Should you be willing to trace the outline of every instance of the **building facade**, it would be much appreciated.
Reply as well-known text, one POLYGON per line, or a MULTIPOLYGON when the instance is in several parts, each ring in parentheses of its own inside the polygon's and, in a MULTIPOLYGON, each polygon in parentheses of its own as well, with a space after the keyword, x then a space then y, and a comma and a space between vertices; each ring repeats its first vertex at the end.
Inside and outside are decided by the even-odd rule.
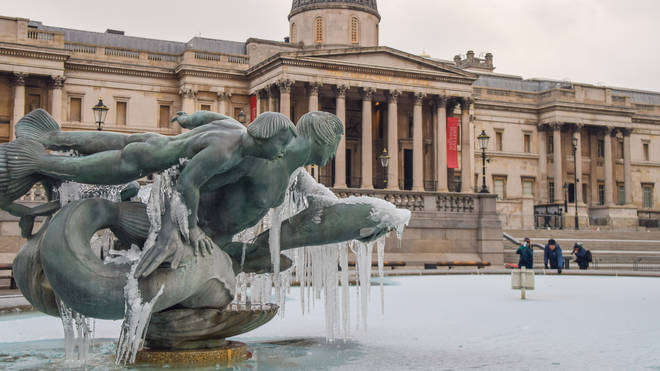
POLYGON ((333 162, 321 169, 310 169, 320 182, 343 194, 383 193, 423 219, 424 212, 472 212, 478 198, 464 198, 477 192, 481 185, 481 153, 476 138, 483 129, 488 135, 486 186, 497 195, 497 210, 504 229, 556 226, 557 221, 537 214, 569 208, 570 216, 562 218, 562 227, 572 227, 575 208, 582 227, 637 229, 640 219, 657 219, 660 201, 656 185, 660 180, 660 93, 560 81, 536 80, 495 73, 492 53, 479 58, 471 51, 450 61, 421 56, 379 45, 378 29, 381 19, 375 0, 293 0, 289 21, 290 35, 283 41, 253 39, 237 42, 196 37, 185 43, 126 36, 122 31, 93 32, 48 26, 29 19, 0 17, 0 141, 12 140, 15 121, 34 108, 44 108, 52 114, 65 130, 96 130, 91 108, 101 96, 110 109, 103 130, 131 133, 150 131, 172 136, 182 130, 169 120, 178 111, 212 110, 238 118, 242 111, 250 119, 264 111, 279 111, 295 121, 308 111, 321 110, 335 113, 344 121, 346 132, 333 162), (447 128, 448 122, 458 123, 457 139, 447 128), (455 142, 456 166, 447 149, 455 142), (389 160, 386 168, 381 162, 386 150, 389 160))

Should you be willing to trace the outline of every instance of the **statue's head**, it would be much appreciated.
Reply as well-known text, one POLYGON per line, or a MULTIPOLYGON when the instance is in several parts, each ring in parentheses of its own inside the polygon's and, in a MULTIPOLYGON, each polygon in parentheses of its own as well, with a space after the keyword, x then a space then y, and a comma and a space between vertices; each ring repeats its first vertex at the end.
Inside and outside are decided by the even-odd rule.
POLYGON ((330 113, 317 111, 307 113, 301 117, 297 124, 297 129, 301 136, 309 140, 311 144, 310 163, 319 166, 325 166, 330 159, 334 157, 337 147, 344 132, 343 124, 337 116, 330 113))
POLYGON ((285 116, 279 113, 271 112, 265 112, 257 117, 247 128, 247 132, 255 140, 255 145, 251 152, 256 156, 271 160, 282 157, 285 153, 287 146, 292 139, 298 136, 298 131, 292 122, 285 116))

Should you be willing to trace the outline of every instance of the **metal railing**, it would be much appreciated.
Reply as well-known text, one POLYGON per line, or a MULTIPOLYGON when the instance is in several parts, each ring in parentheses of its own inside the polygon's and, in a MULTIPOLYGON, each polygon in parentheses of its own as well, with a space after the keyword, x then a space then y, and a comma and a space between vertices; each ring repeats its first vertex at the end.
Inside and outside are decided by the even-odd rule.
POLYGON ((555 204, 544 204, 540 205, 534 205, 534 223, 536 229, 563 229, 564 227, 563 207, 559 205, 555 204))

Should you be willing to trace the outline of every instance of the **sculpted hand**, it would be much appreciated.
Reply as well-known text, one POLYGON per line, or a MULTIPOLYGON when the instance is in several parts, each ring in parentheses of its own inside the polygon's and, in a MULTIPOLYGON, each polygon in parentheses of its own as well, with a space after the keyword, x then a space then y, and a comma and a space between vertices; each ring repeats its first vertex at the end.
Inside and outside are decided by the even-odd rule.
POLYGON ((169 261, 171 265, 171 269, 176 269, 183 255, 183 243, 180 234, 177 230, 170 230, 169 233, 161 231, 155 245, 141 257, 136 270, 135 277, 137 278, 149 276, 154 271, 163 263, 169 261))
POLYGON ((173 117, 171 120, 172 123, 177 122, 179 123, 179 125, 185 128, 187 128, 187 118, 189 117, 187 113, 183 111, 179 111, 178 113, 177 111, 177 116, 173 117))
POLYGON ((193 249, 194 254, 197 256, 198 252, 204 257, 207 251, 210 256, 213 252, 213 248, 216 246, 212 239, 205 234, 199 227, 194 227, 189 229, 190 243, 193 249))

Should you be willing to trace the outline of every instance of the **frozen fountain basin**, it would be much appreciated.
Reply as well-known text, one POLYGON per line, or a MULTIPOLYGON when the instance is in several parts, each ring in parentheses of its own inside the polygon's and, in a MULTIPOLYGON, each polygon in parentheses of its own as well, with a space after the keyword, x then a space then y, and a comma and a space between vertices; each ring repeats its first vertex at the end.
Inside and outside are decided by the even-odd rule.
MULTIPOLYGON (((234 369, 267 370, 313 369, 354 370, 424 370, 477 368, 490 369, 660 369, 660 323, 657 319, 657 311, 660 306, 660 278, 560 276, 536 276, 536 291, 529 292, 527 301, 521 301, 519 292, 510 289, 510 276, 474 276, 393 277, 385 279, 385 314, 381 315, 379 290, 372 286, 367 333, 356 331, 351 339, 328 342, 319 337, 326 332, 321 300, 317 300, 317 308, 303 316, 297 288, 293 287, 287 299, 285 319, 276 318, 265 326, 231 339, 247 343, 253 355, 251 360, 235 365, 234 369)), ((21 314, 0 316, 0 369, 16 370, 64 367, 61 324, 59 319, 38 314, 21 314)), ((119 333, 120 321, 96 321, 96 346, 91 351, 87 369, 113 369, 114 339, 119 333)), ((351 327, 355 329, 357 317, 356 293, 351 289, 351 327)), ((146 366, 134 366, 130 369, 140 369, 146 366)))

